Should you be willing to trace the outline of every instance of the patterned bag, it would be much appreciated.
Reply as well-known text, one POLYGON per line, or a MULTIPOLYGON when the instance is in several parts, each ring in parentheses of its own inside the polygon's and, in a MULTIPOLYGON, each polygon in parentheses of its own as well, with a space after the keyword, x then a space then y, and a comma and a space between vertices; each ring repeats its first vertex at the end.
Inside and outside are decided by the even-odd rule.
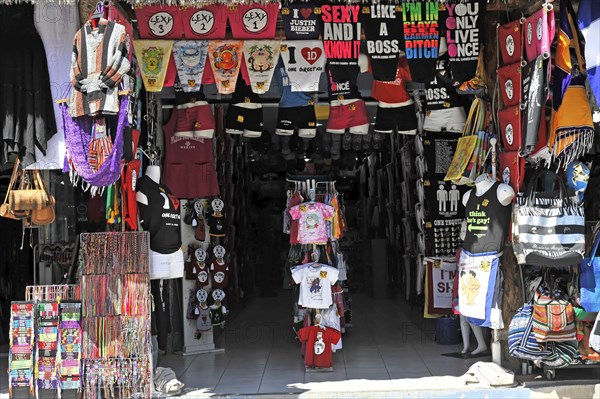
POLYGON ((510 323, 508 333, 508 338, 509 354, 514 357, 526 360, 542 360, 552 355, 552 352, 548 350, 546 343, 540 343, 536 341, 533 332, 533 304, 527 303, 517 310, 510 323))
POLYGON ((566 294, 558 289, 550 290, 546 284, 542 284, 538 289, 534 298, 533 313, 533 330, 535 338, 538 342, 545 342, 554 341, 556 342, 576 340, 576 331, 574 307, 570 302, 566 294))

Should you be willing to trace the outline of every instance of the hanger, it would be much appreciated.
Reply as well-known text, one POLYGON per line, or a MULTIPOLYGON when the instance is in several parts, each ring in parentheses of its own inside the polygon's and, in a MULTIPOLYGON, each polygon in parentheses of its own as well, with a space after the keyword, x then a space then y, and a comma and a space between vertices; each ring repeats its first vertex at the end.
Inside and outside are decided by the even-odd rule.
POLYGON ((92 24, 93 28, 96 28, 99 20, 102 19, 106 19, 107 17, 108 11, 108 7, 110 3, 108 0, 103 0, 105 1, 99 1, 96 6, 96 8, 93 14, 89 18, 92 24))

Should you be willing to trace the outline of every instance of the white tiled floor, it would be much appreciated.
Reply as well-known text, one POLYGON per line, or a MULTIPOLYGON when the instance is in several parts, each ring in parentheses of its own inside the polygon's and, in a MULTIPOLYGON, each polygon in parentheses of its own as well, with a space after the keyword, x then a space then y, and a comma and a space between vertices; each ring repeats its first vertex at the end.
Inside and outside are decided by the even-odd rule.
POLYGON ((291 326, 291 294, 283 291, 277 297, 256 299, 228 321, 225 329, 216 333, 218 346, 224 348, 225 352, 184 357, 171 355, 159 358, 159 365, 173 368, 180 380, 186 384, 186 390, 201 389, 206 392, 237 394, 268 393, 283 393, 313 391, 338 391, 409 389, 413 386, 418 387, 428 386, 434 388, 443 385, 443 376, 459 376, 464 374, 472 363, 479 360, 490 360, 485 358, 466 360, 445 357, 440 354, 460 351, 463 345, 443 346, 433 341, 433 331, 424 331, 409 320, 401 306, 390 300, 375 300, 365 295, 353 295, 353 326, 343 338, 344 349, 334 354, 334 371, 325 373, 305 373, 304 366, 291 326))

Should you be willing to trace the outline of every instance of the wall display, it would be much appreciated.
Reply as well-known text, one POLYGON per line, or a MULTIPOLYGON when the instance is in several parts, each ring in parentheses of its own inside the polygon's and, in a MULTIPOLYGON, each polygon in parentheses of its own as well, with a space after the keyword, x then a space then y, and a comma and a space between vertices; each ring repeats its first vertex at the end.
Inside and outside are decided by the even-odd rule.
POLYGON ((458 85, 475 77, 475 73, 477 68, 477 63, 483 40, 483 29, 485 21, 486 6, 487 4, 485 0, 468 0, 455 3, 449 2, 445 5, 446 10, 445 21, 445 35, 454 85, 458 85))
POLYGON ((60 386, 59 378, 59 353, 58 349, 59 339, 59 306, 58 302, 42 302, 36 305, 37 309, 37 317, 36 324, 37 328, 36 341, 36 365, 35 369, 36 391, 39 395, 39 390, 58 390, 60 386))
POLYGON ((319 40, 290 40, 282 42, 281 49, 281 56, 290 84, 291 90, 295 92, 314 92, 318 91, 320 77, 325 67, 326 58, 323 46, 323 42, 319 40))
POLYGON ((322 21, 320 15, 321 11, 320 7, 310 3, 293 3, 282 7, 281 12, 280 11, 286 38, 290 40, 295 40, 318 39, 322 28, 322 21))
POLYGON ((334 82, 344 82, 353 78, 359 73, 358 58, 360 54, 361 36, 360 5, 346 5, 334 3, 326 3, 321 6, 321 15, 323 23, 323 30, 322 34, 324 50, 328 61, 328 65, 331 71, 331 76, 334 82))
POLYGON ((215 40, 209 42, 208 53, 211 67, 214 75, 217 88, 220 94, 231 94, 235 91, 236 83, 240 70, 243 48, 243 42, 234 40, 215 40))
POLYGON ((440 3, 433 1, 426 1, 422 2, 402 3, 402 16, 406 57, 408 61, 412 76, 414 81, 424 83, 430 81, 433 75, 435 68, 435 63, 438 57, 438 50, 440 35, 440 30, 438 24, 440 3))
POLYGON ((158 92, 162 91, 173 46, 173 41, 153 40, 134 40, 133 47, 140 66, 140 70, 146 90, 150 92, 158 92))
POLYGON ((179 39, 183 38, 183 26, 178 6, 162 6, 147 6, 136 8, 135 12, 138 23, 138 28, 141 39, 179 39))
POLYGON ((34 304, 31 302, 11 302, 10 327, 9 350, 9 392, 12 393, 17 388, 27 388, 32 396, 34 389, 34 375, 33 371, 34 361, 34 355, 33 351, 35 342, 35 315, 34 304))
POLYGON ((274 71, 278 60, 281 46, 281 42, 277 40, 245 40, 243 50, 246 65, 251 87, 253 92, 259 94, 264 94, 269 90, 274 71))
POLYGON ((226 34, 227 22, 227 7, 223 4, 208 4, 201 7, 185 7, 180 10, 184 33, 186 39, 224 39, 226 34))
POLYGON ((187 92, 201 91, 201 84, 207 56, 208 41, 204 40, 186 40, 184 41, 175 41, 173 45, 173 54, 176 66, 178 78, 183 90, 187 92))
POLYGON ((396 77, 395 70, 397 66, 399 54, 404 45, 403 40, 402 6, 394 4, 372 4, 374 5, 361 7, 361 20, 365 35, 367 53, 369 56, 373 73, 373 79, 381 81, 393 81, 396 77))
POLYGON ((246 4, 235 4, 231 5, 228 11, 228 18, 233 37, 236 39, 274 39, 275 33, 279 8, 279 3, 275 2, 266 4, 257 2, 246 4))
POLYGON ((59 305, 60 309, 59 340, 59 350, 60 366, 59 371, 60 385, 62 390, 68 390, 70 389, 77 390, 81 388, 81 381, 82 377, 80 368, 81 354, 82 325, 81 324, 81 302, 66 302, 62 301, 59 305))

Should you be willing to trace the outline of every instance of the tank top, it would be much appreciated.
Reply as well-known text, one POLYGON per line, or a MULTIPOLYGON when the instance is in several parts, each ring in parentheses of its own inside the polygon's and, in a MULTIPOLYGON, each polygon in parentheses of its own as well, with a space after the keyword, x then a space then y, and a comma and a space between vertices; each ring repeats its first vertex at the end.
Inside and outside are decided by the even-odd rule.
POLYGON ((178 199, 172 196, 168 188, 164 185, 157 183, 145 175, 137 181, 137 190, 147 196, 147 206, 138 202, 142 228, 150 233, 150 249, 158 253, 165 254, 170 254, 178 250, 181 245, 181 219, 178 199))
POLYGON ((175 130, 178 112, 185 112, 174 107, 171 117, 163 129, 165 140, 165 156, 163 177, 163 183, 169 187, 175 197, 180 198, 201 198, 219 195, 219 189, 214 158, 212 139, 189 137, 179 137, 175 135, 175 130))
POLYGON ((474 188, 471 192, 465 208, 467 227, 463 248, 472 253, 498 252, 502 251, 505 238, 507 234, 509 225, 511 208, 510 206, 505 206, 499 202, 497 192, 500 183, 496 182, 481 196, 477 196, 474 188))

